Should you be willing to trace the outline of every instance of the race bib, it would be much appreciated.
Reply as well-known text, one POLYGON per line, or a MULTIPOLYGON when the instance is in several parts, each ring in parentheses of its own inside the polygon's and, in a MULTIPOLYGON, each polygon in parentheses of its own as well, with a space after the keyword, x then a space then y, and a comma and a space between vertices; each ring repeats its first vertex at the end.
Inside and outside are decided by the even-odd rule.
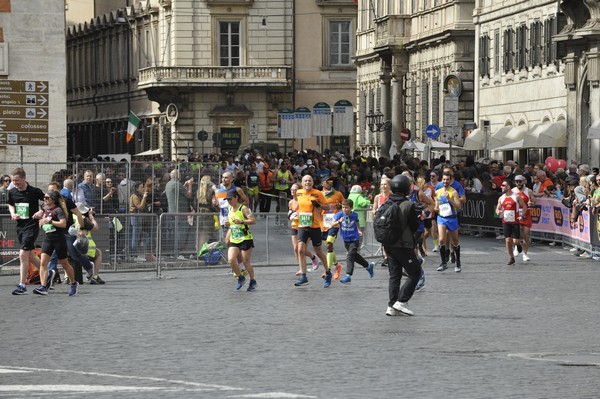
POLYGON ((300 212, 299 215, 299 227, 311 227, 313 223, 313 213, 311 212, 300 212))
POLYGON ((51 233, 56 231, 56 227, 51 223, 47 224, 43 224, 42 226, 42 229, 46 234, 51 233))
POLYGON ((16 203, 15 206, 16 213, 19 217, 21 219, 29 219, 29 203, 16 203))
POLYGON ((230 225, 231 233, 231 238, 234 240, 240 240, 244 238, 245 236, 245 225, 232 224, 230 225))
POLYGON ((324 215, 323 216, 323 224, 326 229, 332 228, 330 227, 332 226, 334 219, 334 214, 326 214, 324 215))
POLYGON ((503 218, 505 222, 514 222, 516 221, 516 217, 515 210, 504 210, 503 214, 503 218))
POLYGON ((451 205, 448 203, 444 203, 439 205, 439 215, 443 217, 449 217, 453 215, 451 205))

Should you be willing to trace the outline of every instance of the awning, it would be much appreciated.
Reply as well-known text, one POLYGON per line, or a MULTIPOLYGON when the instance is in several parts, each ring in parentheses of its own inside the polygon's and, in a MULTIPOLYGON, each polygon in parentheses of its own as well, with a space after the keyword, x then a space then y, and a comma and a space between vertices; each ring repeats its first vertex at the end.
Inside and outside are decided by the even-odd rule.
POLYGON ((587 139, 600 139, 600 120, 599 120, 595 122, 589 127, 588 132, 587 139))
POLYGON ((523 147, 526 148, 542 148, 565 147, 567 146, 567 137, 566 120, 562 120, 554 123, 545 123, 536 125, 525 135, 523 147))
POLYGON ((146 156, 159 155, 163 152, 159 149, 155 149, 153 150, 149 150, 139 153, 132 155, 135 156, 146 156))
MULTIPOLYGON (((425 152, 426 148, 428 144, 426 143, 415 141, 408 141, 404 143, 401 149, 406 150, 414 150, 420 152, 425 152)), ((431 140, 430 149, 435 150, 446 150, 450 149, 450 145, 446 143, 434 140, 431 140)), ((453 145, 452 149, 463 149, 463 147, 453 145)))
POLYGON ((519 140, 494 149, 496 151, 501 151, 518 150, 523 149, 524 139, 519 140))
POLYGON ((407 141, 402 145, 401 150, 414 150, 415 148, 412 141, 407 141))
POLYGON ((506 140, 506 137, 513 128, 513 126, 505 126, 492 133, 489 139, 488 148, 491 149, 495 149, 502 146, 510 143, 515 140, 506 140))
POLYGON ((480 129, 474 129, 465 139, 462 147, 466 150, 484 150, 485 134, 484 130, 480 129))

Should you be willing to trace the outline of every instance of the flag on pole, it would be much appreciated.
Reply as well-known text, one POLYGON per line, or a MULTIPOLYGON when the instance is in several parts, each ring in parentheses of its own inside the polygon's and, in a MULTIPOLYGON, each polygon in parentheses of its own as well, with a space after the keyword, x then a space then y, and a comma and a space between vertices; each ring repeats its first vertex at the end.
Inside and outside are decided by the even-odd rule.
POLYGON ((129 142, 133 137, 135 132, 139 126, 140 122, 140 118, 139 118, 135 115, 133 111, 130 111, 127 129, 126 143, 130 143, 129 142))

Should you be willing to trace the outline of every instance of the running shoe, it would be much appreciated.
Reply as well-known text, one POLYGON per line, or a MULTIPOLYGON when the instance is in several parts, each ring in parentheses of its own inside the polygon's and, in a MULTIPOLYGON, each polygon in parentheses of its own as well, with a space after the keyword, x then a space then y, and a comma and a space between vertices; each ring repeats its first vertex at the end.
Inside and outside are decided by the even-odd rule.
POLYGON ((244 286, 246 279, 242 274, 240 277, 239 275, 236 286, 236 290, 239 290, 244 286))
POLYGON ((441 264, 436 270, 436 271, 441 272, 447 270, 447 268, 448 268, 446 263, 441 263, 441 264))
POLYGON ((600 255, 596 254, 592 256, 592 259, 597 261, 600 260, 600 255))
POLYGON ((57 271, 56 269, 51 269, 53 270, 49 270, 48 277, 47 276, 46 286, 47 290, 53 289, 53 285, 54 279, 56 275, 57 271))
POLYGON ((369 262, 367 269, 367 271, 369 274, 370 278, 373 278, 374 274, 374 262, 369 262))
POLYGON ((252 279, 251 279, 248 286, 247 291, 253 291, 257 288, 257 284, 256 280, 252 279))
POLYGON ((461 264, 457 264, 454 269, 454 270, 456 273, 460 273, 462 270, 461 266, 459 265, 461 264))
MULTIPOLYGON (((93 275, 93 268, 94 264, 90 262, 91 267, 90 268, 90 269, 86 271, 86 279, 89 281, 93 275)), ((145 257, 144 260, 145 262, 145 257)))
POLYGON ((395 304, 391 307, 397 311, 405 315, 412 316, 414 315, 414 312, 407 308, 407 303, 403 303, 398 301, 394 303, 395 304))
POLYGON ((45 285, 41 285, 34 289, 33 288, 33 292, 34 294, 43 295, 48 295, 48 290, 45 285))
POLYGON ((347 274, 341 278, 340 281, 341 283, 346 284, 351 283, 351 276, 347 274))
POLYGON ((525 262, 530 261, 530 257, 525 253, 523 253, 523 258, 521 259, 525 262))
POLYGON ((330 287, 332 279, 332 275, 331 271, 328 271, 325 276, 323 287, 326 288, 330 287))
POLYGON ((20 284, 19 284, 16 289, 11 293, 14 295, 25 295, 27 294, 27 290, 25 286, 20 284))
POLYGON ((507 265, 511 265, 515 264, 515 258, 513 257, 511 257, 507 263, 507 265))
POLYGON ((306 276, 304 275, 300 275, 296 282, 293 284, 296 286, 302 286, 308 284, 308 280, 306 276))
POLYGON ((385 316, 400 316, 401 314, 402 313, 396 310, 392 307, 388 306, 385 314, 387 315, 385 316))
POLYGON ((70 285, 68 295, 71 296, 75 296, 77 295, 79 283, 77 282, 74 283, 70 285))
POLYGON ((421 272, 419 280, 415 288, 415 292, 421 292, 425 287, 425 274, 423 270, 421 270, 421 272))
POLYGON ((433 250, 432 248, 432 252, 438 252, 438 249, 439 245, 434 245, 433 250))
POLYGON ((519 252, 517 247, 515 245, 513 251, 513 256, 516 257, 519 255, 519 252))
POLYGON ((146 258, 140 255, 141 256, 138 256, 134 258, 134 262, 142 263, 147 261, 146 258))
POLYGON ((313 270, 317 270, 319 266, 319 261, 316 255, 312 255, 314 256, 311 259, 312 264, 312 268, 313 270))
POLYGON ((96 276, 92 276, 92 277, 90 280, 90 284, 93 285, 102 285, 106 283, 101 279, 99 275, 94 275, 96 276))
POLYGON ((334 272, 333 277, 336 281, 337 280, 340 278, 341 272, 341 271, 343 267, 340 263, 337 263, 334 268, 334 272))

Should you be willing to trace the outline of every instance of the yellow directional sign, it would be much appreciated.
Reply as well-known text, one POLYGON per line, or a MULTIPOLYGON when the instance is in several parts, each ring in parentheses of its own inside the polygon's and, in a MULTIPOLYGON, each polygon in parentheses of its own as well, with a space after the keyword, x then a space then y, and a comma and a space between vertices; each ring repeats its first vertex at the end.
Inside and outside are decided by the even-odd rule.
POLYGON ((48 145, 48 116, 49 98, 48 81, 23 80, 0 80, 0 145, 48 145))

